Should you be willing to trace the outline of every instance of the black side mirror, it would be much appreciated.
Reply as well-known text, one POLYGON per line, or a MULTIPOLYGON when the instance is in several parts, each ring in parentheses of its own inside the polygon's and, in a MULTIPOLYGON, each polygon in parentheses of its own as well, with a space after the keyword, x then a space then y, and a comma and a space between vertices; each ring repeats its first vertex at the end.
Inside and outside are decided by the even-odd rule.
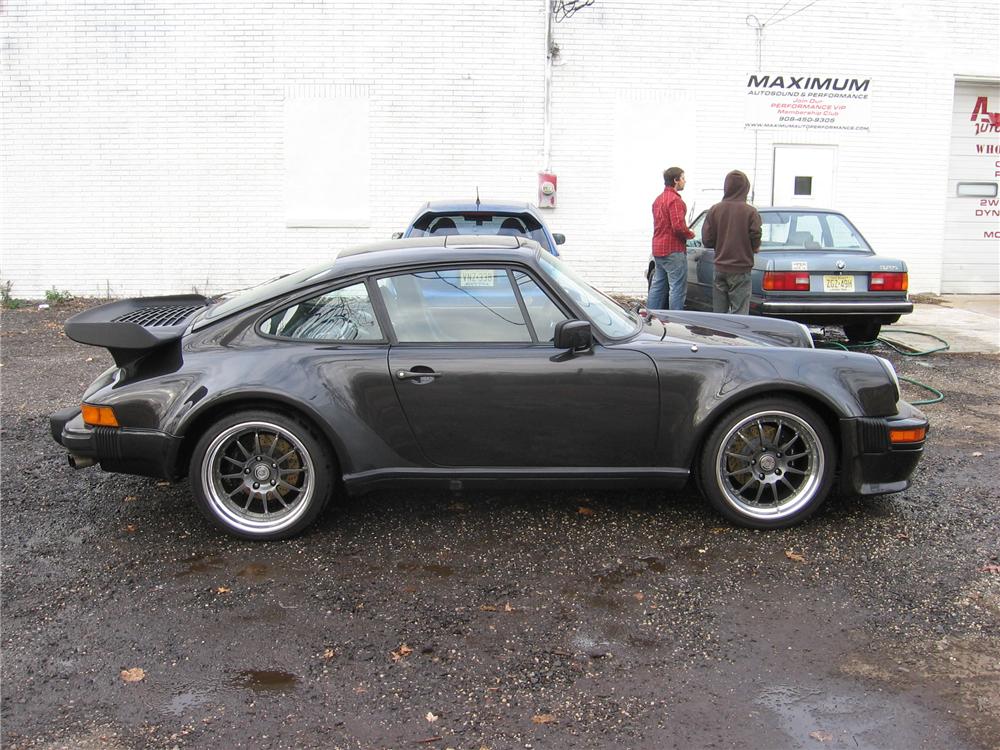
POLYGON ((591 325, 588 321, 580 320, 564 320, 557 323, 554 330, 554 347, 561 350, 582 351, 588 350, 592 347, 593 339, 591 325))
POLYGON ((395 240, 403 238, 403 232, 395 232, 391 235, 391 239, 395 240))
POLYGON ((553 233, 553 239, 556 245, 561 245, 566 242, 566 238, 564 234, 560 233, 553 233))

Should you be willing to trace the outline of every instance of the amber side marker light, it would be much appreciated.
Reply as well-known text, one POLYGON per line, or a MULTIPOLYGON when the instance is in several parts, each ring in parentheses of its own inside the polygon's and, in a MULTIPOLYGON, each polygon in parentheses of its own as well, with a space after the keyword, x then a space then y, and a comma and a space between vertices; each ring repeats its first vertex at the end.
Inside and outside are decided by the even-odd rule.
POLYGON ((111 407, 86 404, 82 404, 81 409, 84 423, 91 426, 119 427, 118 421, 111 407))
POLYGON ((926 434, 926 428, 922 427, 921 428, 905 429, 898 429, 890 430, 890 442, 894 444, 899 443, 912 443, 924 441, 926 434))

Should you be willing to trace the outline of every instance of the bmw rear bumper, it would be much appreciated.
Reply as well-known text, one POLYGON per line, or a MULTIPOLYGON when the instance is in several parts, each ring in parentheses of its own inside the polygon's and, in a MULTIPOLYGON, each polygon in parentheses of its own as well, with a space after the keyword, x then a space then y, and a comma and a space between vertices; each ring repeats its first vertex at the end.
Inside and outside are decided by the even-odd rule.
POLYGON ((909 443, 891 443, 889 431, 924 428, 929 430, 929 422, 921 411, 902 400, 899 404, 899 413, 889 418, 861 418, 843 419, 840 423, 843 461, 840 482, 841 491, 849 494, 874 495, 901 492, 909 487, 911 476, 923 454, 925 440, 909 443))
POLYGON ((104 427, 91 427, 84 424, 79 408, 69 408, 50 415, 50 429, 53 439, 68 450, 70 464, 76 468, 82 468, 96 462, 106 471, 170 479, 177 479, 175 470, 181 443, 180 438, 154 430, 104 427))
POLYGON ((858 301, 846 300, 825 302, 789 299, 787 300, 751 300, 750 309, 752 314, 777 317, 798 316, 807 316, 815 318, 846 319, 853 317, 862 317, 884 316, 897 318, 901 315, 912 313, 914 304, 907 300, 879 301, 858 301))

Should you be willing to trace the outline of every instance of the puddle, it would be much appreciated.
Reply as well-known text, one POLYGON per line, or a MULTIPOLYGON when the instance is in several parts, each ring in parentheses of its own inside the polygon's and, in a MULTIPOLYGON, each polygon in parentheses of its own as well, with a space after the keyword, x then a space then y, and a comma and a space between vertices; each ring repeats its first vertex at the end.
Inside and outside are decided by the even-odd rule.
POLYGON ((398 570, 405 572, 422 572, 431 574, 440 577, 451 577, 454 573, 454 569, 446 565, 436 564, 425 564, 400 562, 396 566, 398 570))
POLYGON ((299 683, 300 678, 293 674, 279 671, 257 670, 247 670, 239 673, 232 682, 234 686, 248 689, 258 692, 275 692, 293 688, 299 683))
POLYGON ((241 569, 236 575, 241 578, 249 578, 255 580, 260 580, 264 578, 269 571, 269 566, 265 564, 252 563, 241 569))
MULTIPOLYGON (((880 750, 886 747, 927 747, 927 739, 929 718, 924 708, 909 701, 903 696, 882 693, 876 694, 840 684, 834 680, 825 680, 821 689, 787 685, 774 685, 761 691, 755 702, 776 715, 778 726, 790 740, 789 749, 816 748, 821 742, 830 748, 846 747, 855 750, 880 750)), ((954 748, 963 747, 963 743, 949 744, 945 745, 954 748)), ((951 734, 938 725, 936 731, 951 734)))
POLYGON ((225 561, 216 556, 201 555, 185 561, 188 566, 182 570, 175 573, 173 577, 178 578, 204 573, 217 572, 222 566, 225 561))
POLYGON ((164 711, 176 717, 181 717, 195 709, 209 702, 211 698, 210 693, 203 691, 193 690, 181 693, 175 696, 165 704, 164 711))

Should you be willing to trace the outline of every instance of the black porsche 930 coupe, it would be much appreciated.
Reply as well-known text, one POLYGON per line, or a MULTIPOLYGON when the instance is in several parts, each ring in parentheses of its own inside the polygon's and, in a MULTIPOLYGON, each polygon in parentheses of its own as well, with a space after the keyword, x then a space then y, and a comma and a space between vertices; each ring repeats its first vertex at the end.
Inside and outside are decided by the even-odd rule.
POLYGON ((845 493, 870 495, 904 491, 922 453, 928 424, 922 413, 902 400, 892 364, 871 354, 816 349, 807 330, 798 323, 758 317, 658 311, 646 318, 628 310, 586 283, 573 269, 526 238, 445 236, 393 241, 346 250, 335 261, 284 276, 218 303, 193 295, 120 300, 82 312, 66 322, 66 335, 78 342, 107 348, 116 362, 86 390, 81 405, 51 415, 52 435, 68 450, 71 465, 176 480, 188 477, 194 498, 208 519, 232 535, 258 540, 290 537, 308 527, 336 494, 395 484, 431 484, 454 490, 515 482, 680 488, 693 479, 712 506, 732 522, 756 528, 781 528, 813 514, 834 487, 845 493))

